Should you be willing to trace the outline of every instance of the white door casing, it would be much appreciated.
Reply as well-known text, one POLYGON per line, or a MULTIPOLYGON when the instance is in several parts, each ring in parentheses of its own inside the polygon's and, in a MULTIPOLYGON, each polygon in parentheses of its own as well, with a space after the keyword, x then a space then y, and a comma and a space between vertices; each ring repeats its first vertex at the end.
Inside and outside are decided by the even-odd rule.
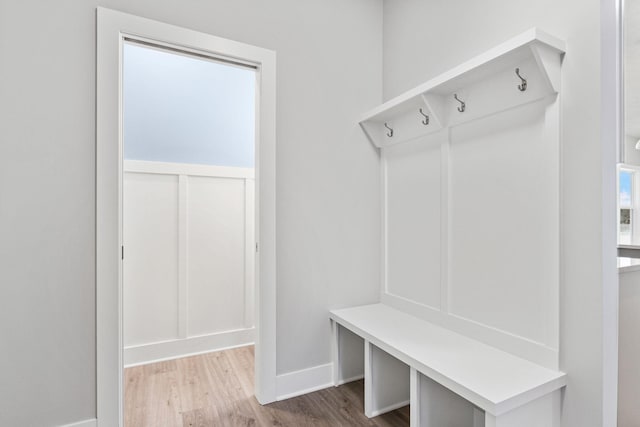
POLYGON ((264 404, 275 400, 276 359, 275 272, 275 98, 275 52, 203 33, 103 8, 97 8, 96 154, 96 326, 97 412, 98 426, 110 427, 122 424, 122 379, 123 357, 122 314, 122 207, 123 157, 122 126, 122 46, 125 38, 255 66, 257 71, 256 140, 256 183, 255 196, 256 218, 256 281, 255 298, 256 349, 255 394, 258 401, 264 404))

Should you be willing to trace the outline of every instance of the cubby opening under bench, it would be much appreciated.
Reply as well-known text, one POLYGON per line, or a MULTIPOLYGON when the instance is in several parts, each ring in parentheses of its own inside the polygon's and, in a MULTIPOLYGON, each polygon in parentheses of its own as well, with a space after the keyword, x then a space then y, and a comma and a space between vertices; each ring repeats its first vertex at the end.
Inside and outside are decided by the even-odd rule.
POLYGON ((373 417, 410 404, 411 427, 555 427, 560 425, 561 390, 566 384, 566 374, 542 366, 382 304, 375 304, 330 311, 333 339, 333 381, 336 386, 364 377, 365 389, 365 415, 373 417))

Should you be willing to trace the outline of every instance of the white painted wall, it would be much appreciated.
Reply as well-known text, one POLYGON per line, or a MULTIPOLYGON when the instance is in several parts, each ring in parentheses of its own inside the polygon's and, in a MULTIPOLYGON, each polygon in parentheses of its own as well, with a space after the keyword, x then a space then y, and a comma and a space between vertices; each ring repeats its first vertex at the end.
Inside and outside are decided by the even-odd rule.
POLYGON ((277 52, 277 175, 278 374, 329 363, 330 359, 328 308, 374 302, 378 299, 380 234, 377 155, 357 125, 358 115, 381 101, 382 28, 382 3, 370 0, 338 0, 318 1, 276 0, 267 2, 255 0, 193 2, 137 0, 73 0, 58 2, 0 0, 0 202, 0 341, 3 349, 0 353, 0 425, 51 426, 95 417, 95 205, 95 7, 99 5, 271 49, 277 52))
POLYGON ((595 0, 552 1, 496 0, 477 2, 458 0, 446 1, 384 0, 384 98, 388 99, 533 26, 538 26, 567 41, 567 54, 563 61, 562 82, 562 141, 561 246, 560 367, 570 375, 564 401, 562 426, 613 426, 612 407, 608 399, 615 396, 615 361, 610 360, 610 354, 616 351, 607 337, 616 334, 614 323, 616 313, 607 293, 615 290, 613 220, 614 198, 604 195, 615 192, 613 177, 615 147, 613 143, 605 150, 601 143, 601 132, 609 134, 601 125, 601 100, 606 99, 601 91, 600 52, 601 4, 595 0), (610 257, 603 251, 603 244, 610 248, 610 257), (610 168, 603 168, 603 162, 611 162, 610 168))
POLYGON ((244 168, 125 160, 123 187, 123 233, 125 252, 123 267, 123 333, 125 366, 252 343, 254 326, 255 229, 255 185, 253 168, 244 168))

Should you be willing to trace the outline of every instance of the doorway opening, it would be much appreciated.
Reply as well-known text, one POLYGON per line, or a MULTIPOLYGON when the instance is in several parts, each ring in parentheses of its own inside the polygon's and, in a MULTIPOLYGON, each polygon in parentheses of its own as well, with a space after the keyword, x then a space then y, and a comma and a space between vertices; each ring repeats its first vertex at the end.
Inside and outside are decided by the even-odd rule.
POLYGON ((216 350, 255 342, 255 398, 263 404, 275 401, 275 56, 273 51, 98 7, 97 62, 96 231, 97 391, 98 425, 123 425, 123 369, 127 366, 216 350), (145 64, 137 73, 127 66, 145 64))
POLYGON ((193 55, 126 38, 123 48, 123 82, 122 86, 124 163, 123 168, 123 316, 124 366, 126 367, 252 344, 254 340, 255 199, 255 175, 256 67, 249 65, 240 65, 216 58, 193 55))

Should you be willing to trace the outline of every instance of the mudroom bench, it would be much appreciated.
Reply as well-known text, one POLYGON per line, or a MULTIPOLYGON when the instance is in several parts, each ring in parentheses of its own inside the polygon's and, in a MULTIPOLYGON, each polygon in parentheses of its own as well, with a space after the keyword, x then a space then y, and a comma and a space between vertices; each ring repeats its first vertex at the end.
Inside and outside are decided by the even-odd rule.
POLYGON ((365 413, 369 418, 410 404, 411 426, 442 427, 553 427, 559 425, 562 388, 566 385, 566 373, 547 368, 434 324, 428 322, 383 304, 375 304, 330 311, 333 340, 333 380, 335 386, 364 377, 365 387, 365 413), (364 340, 364 359, 359 351, 364 340), (352 344, 360 338, 360 346, 352 344))

